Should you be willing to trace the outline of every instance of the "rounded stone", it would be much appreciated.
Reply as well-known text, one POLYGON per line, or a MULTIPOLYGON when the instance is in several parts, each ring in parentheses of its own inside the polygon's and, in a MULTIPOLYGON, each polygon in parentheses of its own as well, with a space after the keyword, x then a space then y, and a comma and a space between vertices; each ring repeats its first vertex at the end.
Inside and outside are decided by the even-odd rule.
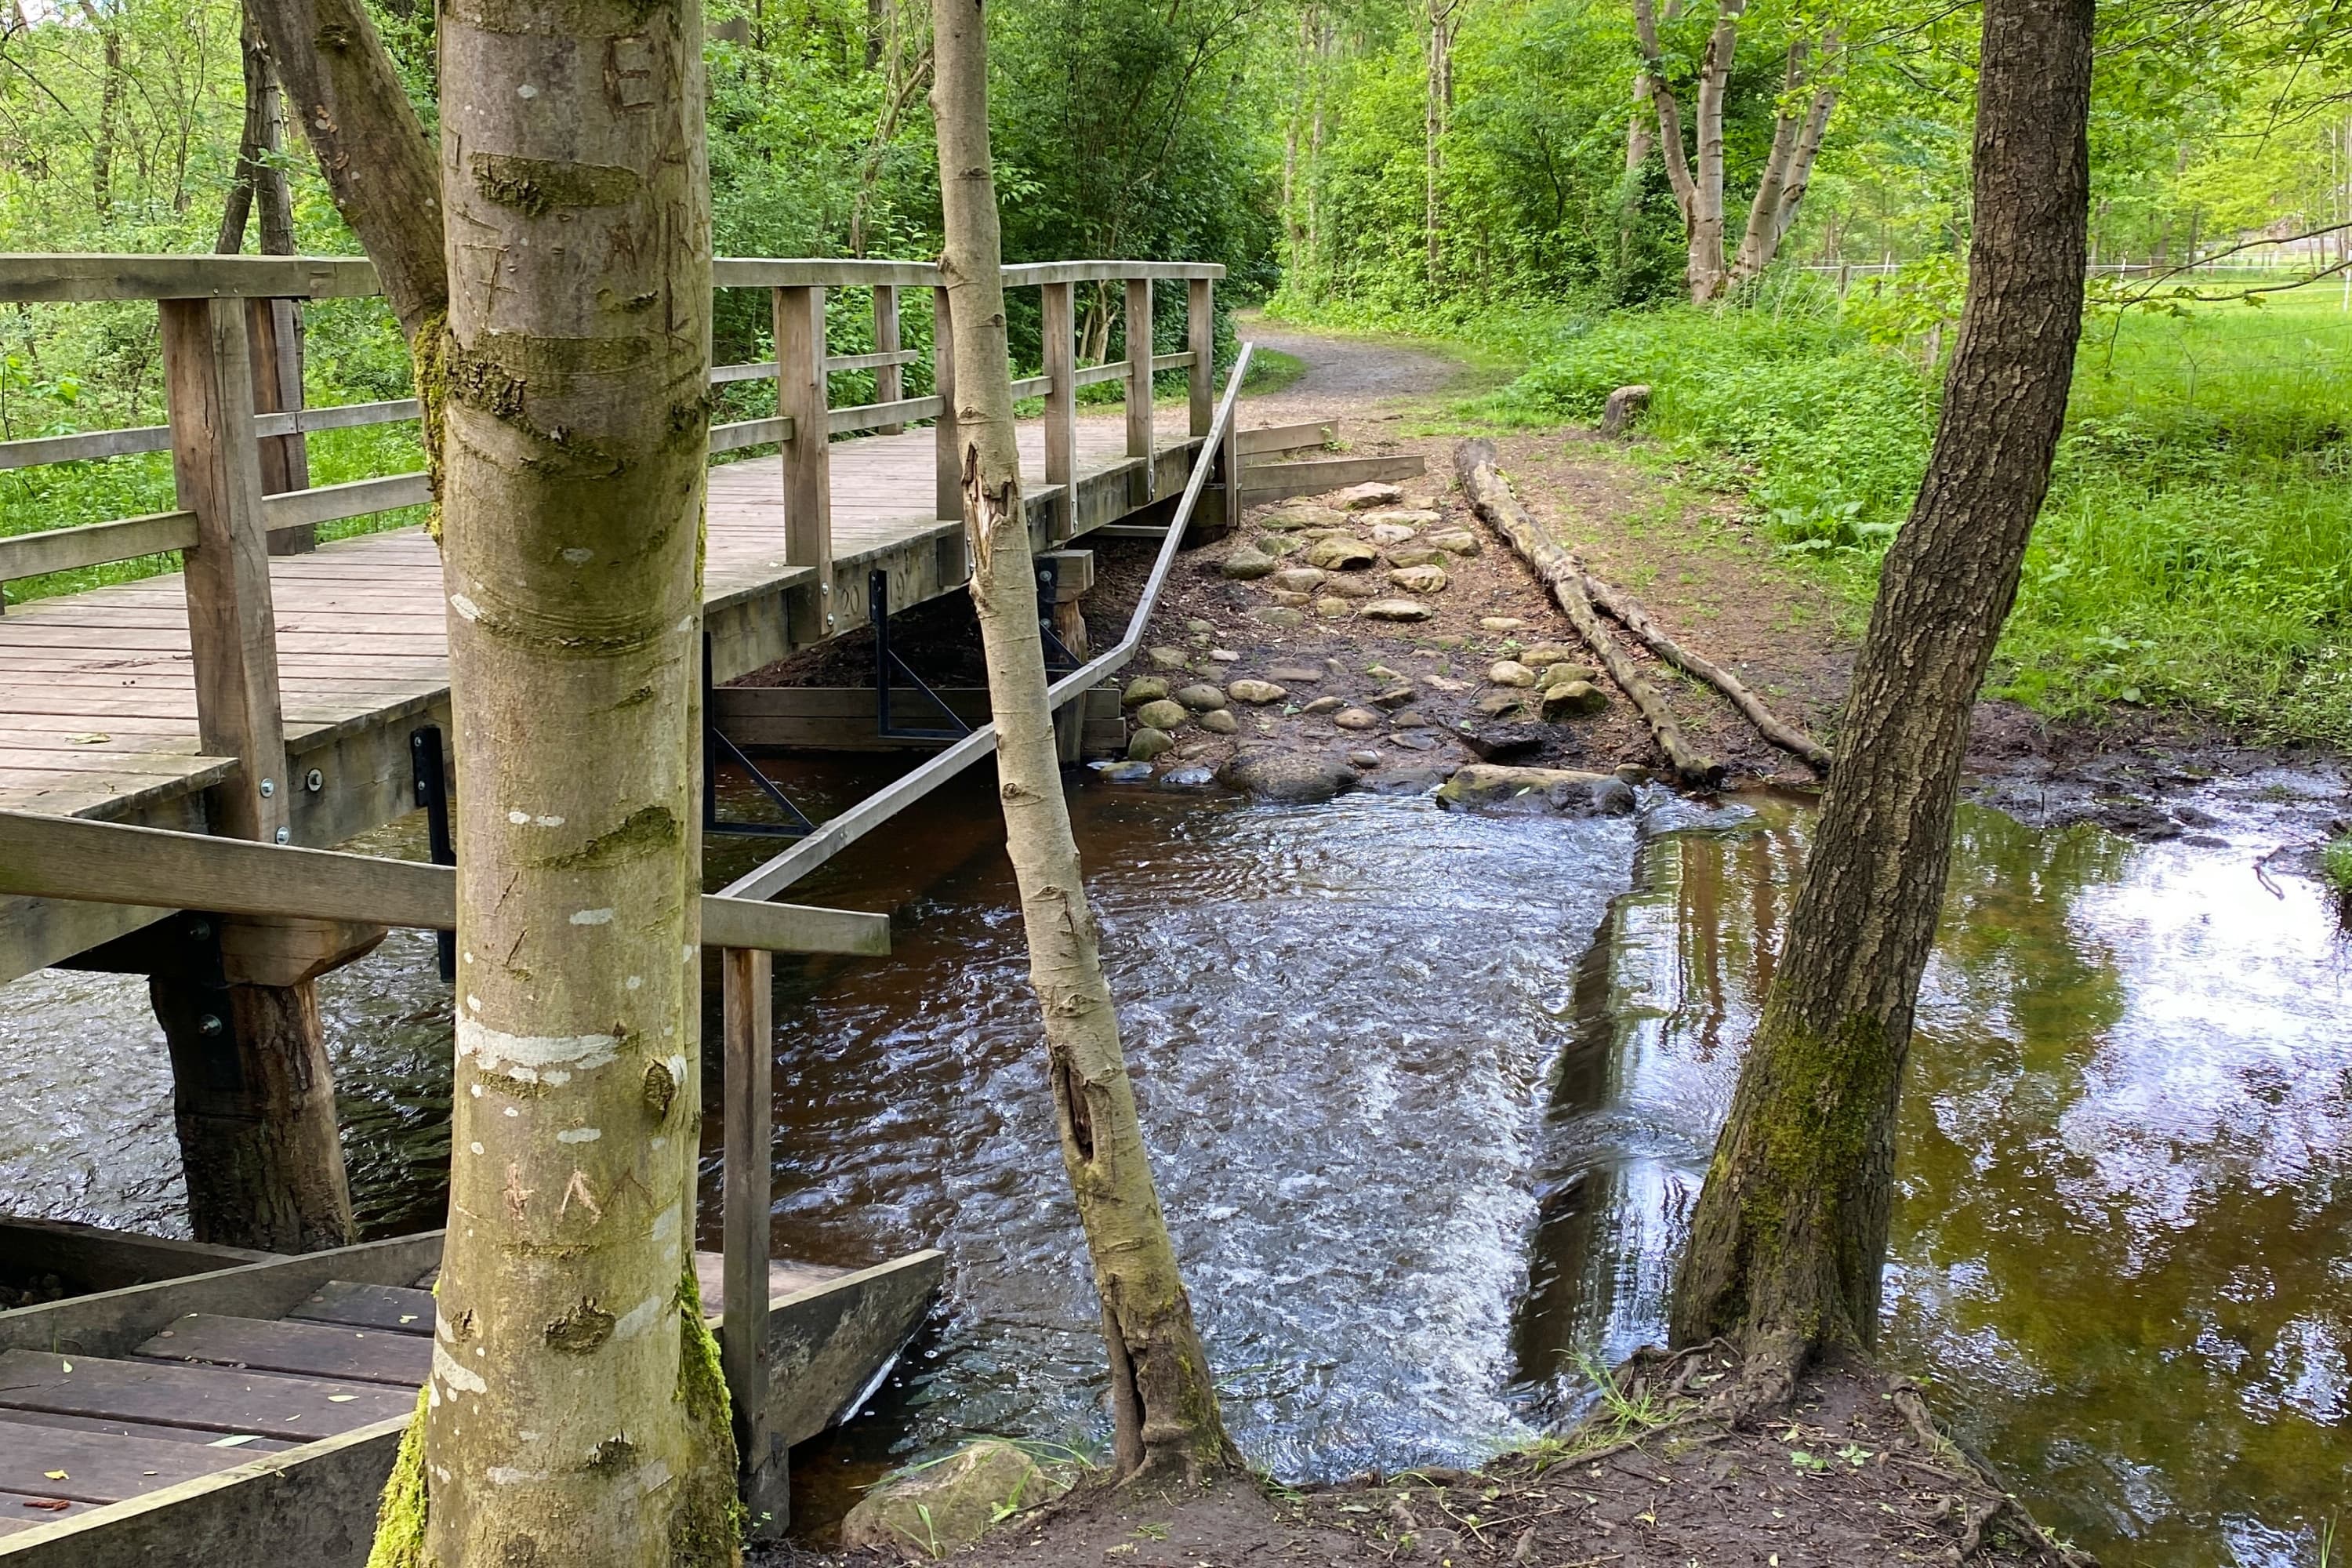
POLYGON ((1435 612, 1416 600, 1408 598, 1387 598, 1375 600, 1364 605, 1361 614, 1367 618, 1387 622, 1417 622, 1430 618, 1435 612))
POLYGON ((1330 619, 1346 618, 1354 612, 1354 606, 1348 599, 1333 596, 1327 596, 1317 601, 1314 607, 1317 615, 1320 617, 1330 619))
POLYGON ((1213 647, 1207 656, 1213 661, 1221 663, 1231 663, 1238 661, 1241 656, 1237 651, 1220 647, 1213 647))
POLYGON ((1303 624, 1305 617, 1298 608, 1278 604, 1274 605, 1257 607, 1247 612, 1250 617, 1265 625, 1285 627, 1295 627, 1303 624))
POLYGON ((1486 672, 1486 679, 1495 685, 1517 688, 1532 688, 1536 681, 1535 672, 1525 664, 1513 659, 1502 659, 1492 664, 1486 672))
POLYGON ((1557 721, 1568 718, 1591 716, 1605 710, 1610 703, 1607 695, 1592 683, 1581 679, 1558 684, 1543 693, 1542 714, 1546 720, 1557 721))
POLYGON ((1233 681, 1227 689, 1228 696, 1234 700, 1253 704, 1265 704, 1278 701, 1288 694, 1286 689, 1268 681, 1253 679, 1243 679, 1233 681))
POLYGON ((1574 650, 1555 643, 1540 643, 1530 647, 1518 656, 1518 661, 1531 668, 1539 668, 1574 660, 1577 656, 1574 650))
POLYGON ((1332 758, 1278 749, 1264 749, 1241 752, 1227 763, 1218 774, 1223 783, 1263 799, 1301 803, 1325 801, 1353 786, 1355 774, 1349 768, 1332 758))
POLYGON ((1314 699, 1304 706, 1302 712, 1307 715, 1320 715, 1334 712, 1348 706, 1344 699, 1335 696, 1325 696, 1314 699))
POLYGON ((1230 710, 1221 708, 1202 712, 1196 721, 1200 727, 1213 733, 1229 735, 1236 733, 1240 728, 1238 720, 1230 710))
POLYGON ((1264 577, 1274 572, 1278 564, 1276 558, 1244 544, 1235 549, 1225 557, 1220 567, 1221 574, 1228 579, 1249 580, 1264 577))
POLYGON ((1227 706, 1226 693, 1216 686, 1205 683, 1199 683, 1180 688, 1172 693, 1173 700, 1184 707, 1196 712, 1203 712, 1227 706))
POLYGON ((1378 554, 1370 545, 1347 534, 1332 533, 1317 540, 1305 551, 1304 559, 1310 566, 1338 571, 1359 570, 1374 565, 1378 554))
POLYGON ((1185 707, 1177 702, 1164 699, 1144 704, 1136 710, 1135 719, 1141 725, 1150 729, 1171 731, 1187 722, 1192 715, 1185 707))
POLYGON ((1174 739, 1164 731, 1148 727, 1138 730, 1130 739, 1128 754, 1130 761, 1148 763, 1173 748, 1174 739))
POLYGON ((1444 551, 1431 547, 1412 547, 1409 548, 1392 548, 1385 552, 1392 567, 1432 567, 1443 565, 1449 558, 1444 551))
POLYGON ((1129 683, 1122 695, 1122 705, 1130 708, 1167 699, 1170 689, 1167 680, 1160 677, 1144 676, 1136 678, 1129 683))
POLYGON ((1464 557, 1477 557, 1483 552, 1483 543, 1477 535, 1465 530, 1449 530, 1431 533, 1426 536, 1426 543, 1444 552, 1464 557))
POLYGON ((1368 530, 1373 542, 1381 546, 1399 545, 1412 538, 1419 530, 1404 522, 1373 522, 1368 530))
POLYGON ((1333 721, 1339 728, 1357 731, 1370 730, 1379 727, 1381 722, 1381 715, 1366 708, 1348 708, 1335 715, 1333 721))
POLYGON ((1525 628, 1528 624, 1523 618, 1507 616, 1490 616, 1482 618, 1479 624, 1484 630, 1497 633, 1514 632, 1525 628))
POLYGON ((1324 570, 1310 566, 1292 566, 1274 573, 1269 580, 1272 587, 1295 593, 1309 594, 1321 585, 1328 574, 1324 570))
POLYGON ((1269 595, 1276 606, 1297 609, 1310 604, 1313 596, 1307 593, 1276 588, 1269 591, 1269 595))
POLYGON ((1396 484, 1374 481, 1359 484, 1339 491, 1336 499, 1341 507, 1350 510, 1360 510, 1400 504, 1402 491, 1396 484))
POLYGON ((1387 574, 1389 582, 1398 587, 1416 595, 1432 595, 1444 591, 1448 584, 1447 574, 1442 568, 1433 564, 1422 564, 1400 567, 1387 574))
POLYGON ((1588 666, 1567 662, 1547 665, 1538 675, 1538 688, 1548 689, 1574 681, 1592 681, 1597 679, 1597 672, 1588 666))
POLYGON ((1380 752, 1370 750, 1358 750, 1348 752, 1348 761, 1353 766, 1360 770, 1369 770, 1379 767, 1383 760, 1380 752))
POLYGON ((1181 669, 1187 666, 1190 655, 1181 647, 1162 646, 1150 648, 1147 653, 1150 662, 1157 668, 1170 669, 1181 669))

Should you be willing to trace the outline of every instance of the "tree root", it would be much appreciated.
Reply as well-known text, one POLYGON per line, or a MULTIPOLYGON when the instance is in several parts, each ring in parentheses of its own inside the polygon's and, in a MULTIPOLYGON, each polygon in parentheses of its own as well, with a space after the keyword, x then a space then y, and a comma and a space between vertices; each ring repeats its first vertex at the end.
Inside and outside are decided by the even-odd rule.
POLYGON ((1952 1441, 1937 1424, 1915 1382, 1905 1376, 1887 1379, 1887 1393, 1917 1442, 1943 1464, 1931 1466, 1898 1457, 1896 1460, 1951 1479, 1964 1490, 1967 1502, 1966 1521, 1958 1558, 1963 1564, 1984 1549, 1985 1532, 1998 1522, 2038 1560, 2064 1568, 2096 1568, 2095 1559, 2053 1538, 2001 1484, 1999 1477, 1952 1441))

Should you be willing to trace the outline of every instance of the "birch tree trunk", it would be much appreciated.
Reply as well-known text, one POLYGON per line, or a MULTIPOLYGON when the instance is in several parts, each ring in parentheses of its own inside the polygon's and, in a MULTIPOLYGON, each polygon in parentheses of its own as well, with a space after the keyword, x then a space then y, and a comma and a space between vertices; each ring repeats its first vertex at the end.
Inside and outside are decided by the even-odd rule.
POLYGON ((373 1564, 563 1563, 649 1568, 736 1563, 740 1531, 726 1394, 689 1268, 698 1127, 699 564, 708 399, 709 255, 699 5, 456 0, 439 24, 446 139, 439 165, 359 0, 252 0, 339 206, 368 248, 415 355, 441 510, 457 734, 460 963, 450 1226, 439 1286, 433 1373, 386 1493, 373 1564))
POLYGON ((1696 104, 1696 166, 1693 203, 1688 220, 1689 246, 1686 275, 1693 302, 1705 303, 1723 297, 1728 281, 1725 259, 1724 104, 1736 46, 1738 25, 1748 0, 1719 0, 1717 19, 1702 58, 1696 104))
POLYGON ((428 1563, 660 1565, 733 1563, 739 1553, 732 1436, 690 1268, 699 1107, 698 707, 710 273, 699 4, 650 9, 595 0, 453 0, 440 21, 449 310, 442 359, 444 557, 457 753, 458 1010, 451 1197, 424 1439, 428 1563))
POLYGON ((936 61, 933 90, 946 241, 940 265, 950 298, 962 496, 971 568, 971 589, 982 634, 996 731, 999 790, 1044 1026, 1061 1148, 1092 1258, 1106 1334, 1118 1469, 1122 1479, 1197 1482, 1238 1462, 1222 1426, 1211 1369, 1194 1324, 1149 1164, 1061 783, 1038 622, 1036 587, 1015 443, 1002 278, 1000 229, 988 127, 986 18, 982 0, 933 0, 936 61))
POLYGON ((1818 62, 1807 71, 1813 47, 1801 37, 1790 44, 1774 135, 1750 209, 1742 241, 1728 279, 1734 291, 1760 278, 1777 256, 1781 242, 1797 216, 1838 92, 1833 70, 1841 37, 1833 28, 1822 38, 1818 62), (1814 88, 1802 117, 1789 112, 1810 81, 1814 88))
POLYGON ((2084 302, 2093 0, 1986 0, 1979 69, 1969 287, 1929 465, 1910 519, 1888 553, 1868 633, 1858 656, 1839 749, 1787 941, 1711 1163, 1676 1284, 1671 1324, 1678 1344, 1730 1337, 1749 1357, 1748 1397, 1764 1404, 1785 1394, 1808 1360, 1832 1347, 1868 1347, 1875 1338, 1892 1197, 1895 1115, 1917 992, 1944 896, 1957 793, 1971 710, 2018 584, 2022 554, 2045 491, 2069 389, 2084 302))

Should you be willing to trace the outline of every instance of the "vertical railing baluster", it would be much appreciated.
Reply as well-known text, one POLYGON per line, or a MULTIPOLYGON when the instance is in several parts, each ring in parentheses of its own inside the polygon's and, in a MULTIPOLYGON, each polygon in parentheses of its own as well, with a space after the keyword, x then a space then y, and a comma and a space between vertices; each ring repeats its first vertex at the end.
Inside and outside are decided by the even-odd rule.
POLYGON ((743 1498, 753 1539, 779 1538, 790 1520, 787 1455, 769 1419, 772 1400, 769 1313, 771 1297, 772 1114, 772 956, 766 951, 728 949, 722 953, 722 1312, 719 1352, 733 1415, 743 1498))
POLYGON ((948 289, 934 288, 933 361, 935 391, 941 400, 941 410, 935 425, 935 494, 937 516, 943 521, 962 518, 961 460, 953 367, 953 330, 948 289))
POLYGON ((836 630, 829 488, 828 380, 825 369, 825 289, 819 285, 775 289, 774 308, 778 414, 793 419, 793 438, 783 443, 782 459, 787 565, 814 567, 815 578, 812 588, 787 594, 792 607, 788 636, 794 646, 824 639, 836 630))
POLYGON ((1214 410, 1213 371, 1213 367, 1214 330, 1213 284, 1209 279, 1188 279, 1187 300, 1187 347, 1194 358, 1189 369, 1189 435, 1197 440, 1211 432, 1214 410))
POLYGON ((1076 528, 1076 362, 1074 284, 1047 283, 1041 287, 1044 371, 1050 382, 1045 407, 1045 473, 1047 485, 1061 487, 1063 493, 1056 503, 1051 538, 1057 544, 1069 539, 1076 528))
MULTIPOLYGON (((872 289, 875 351, 878 353, 895 353, 900 351, 901 336, 897 287, 879 283, 872 289)), ((892 363, 876 368, 874 402, 885 404, 902 400, 904 382, 902 367, 892 363)), ((877 434, 895 435, 902 432, 905 426, 895 423, 879 426, 877 434)))
MULTIPOLYGON (((303 406, 300 303, 289 299, 254 299, 247 302, 256 411, 265 413, 300 411, 303 406)), ((267 495, 310 489, 306 437, 299 432, 286 436, 261 437, 258 442, 262 487, 267 495)), ((271 534, 268 552, 278 555, 306 553, 316 547, 316 526, 309 525, 271 534)))
POLYGON ((1127 353, 1126 435, 1128 457, 1141 460, 1129 483, 1129 504, 1140 507, 1153 499, 1156 491, 1152 390, 1152 362, 1154 351, 1152 282, 1147 278, 1126 279, 1124 321, 1127 353))

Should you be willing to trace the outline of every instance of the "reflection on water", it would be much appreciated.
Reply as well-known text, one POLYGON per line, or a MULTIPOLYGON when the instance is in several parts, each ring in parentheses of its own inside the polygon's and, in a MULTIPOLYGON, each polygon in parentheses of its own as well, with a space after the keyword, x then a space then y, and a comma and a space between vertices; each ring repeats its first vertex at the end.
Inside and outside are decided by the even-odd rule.
MULTIPOLYGON (((1446 816, 1423 800, 1353 799, 1286 809, 1088 786, 1076 810, 1154 1159, 1236 1435, 1252 1457, 1290 1478, 1475 1458, 1577 1406, 1579 1359, 1616 1357, 1659 1335, 1669 1266, 1779 943, 1808 826, 1801 811, 1771 800, 1713 812, 1657 797, 1633 824, 1446 816)), ((1889 1289, 1891 1356, 1934 1376, 2045 1518, 2116 1564, 2305 1568, 2352 1466, 2352 963, 2315 888, 2286 878, 2267 892, 2249 864, 2273 838, 2202 848, 2040 831, 1967 810, 1913 1058, 1889 1289)), ((947 1295, 907 1368, 867 1416, 795 1456, 811 1516, 839 1511, 841 1486, 972 1429, 1099 1441, 1100 1352, 1085 1262, 1055 1142, 1011 882, 985 769, 793 889, 796 900, 895 910, 892 958, 779 963, 776 1239, 780 1252, 851 1265, 934 1244, 950 1254, 947 1295)), ((0 1207, 184 1235, 165 1055, 138 979, 49 972, 0 989, 0 1207)), ((427 936, 396 932, 377 953, 320 983, 357 1201, 375 1231, 437 1222, 446 1142, 448 1005, 427 936)), ((886 759, 792 773, 813 816, 906 764, 886 759)), ((740 838, 710 846, 711 886, 777 847, 740 838)), ((716 1244, 716 1124, 705 1130, 705 1246, 716 1244)), ((395 825, 372 848, 416 854, 415 825, 395 825)), ((731 815, 760 809, 748 789, 728 790, 731 815)))
MULTIPOLYGON (((2352 1489, 2352 957, 2314 885, 2284 879, 2267 891, 2251 865, 2271 840, 2228 851, 2127 843, 2088 828, 2049 834, 1972 807, 1962 813, 1946 919, 1925 986, 1904 1111, 1886 1348, 1898 1364, 1932 1373, 1967 1419, 1964 1436, 2011 1471, 2044 1520, 2114 1563, 2303 1565, 2352 1489)), ((1601 1345, 1614 1354, 1661 1334, 1667 1247, 1677 1246, 1737 1070, 1736 1047, 1753 1026, 1804 847, 1803 816, 1769 805, 1740 823, 1652 840, 1580 983, 1576 1042, 1563 1060, 1546 1137, 1544 1218, 1516 1332, 1523 1370, 1541 1377, 1559 1349, 1601 1345)))

